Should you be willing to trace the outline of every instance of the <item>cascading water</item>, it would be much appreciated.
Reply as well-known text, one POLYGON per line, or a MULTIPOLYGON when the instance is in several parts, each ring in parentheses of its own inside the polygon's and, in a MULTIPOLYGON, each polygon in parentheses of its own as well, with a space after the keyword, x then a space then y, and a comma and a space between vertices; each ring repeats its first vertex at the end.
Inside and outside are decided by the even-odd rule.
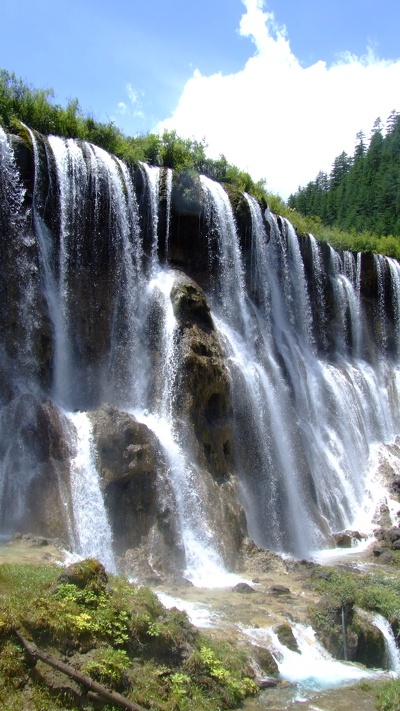
POLYGON ((75 413, 69 413, 68 417, 73 426, 75 437, 75 455, 71 461, 71 489, 74 523, 72 535, 74 539, 74 551, 84 557, 93 557, 98 559, 112 572, 116 572, 116 566, 113 554, 112 539, 112 533, 108 520, 101 491, 98 473, 95 466, 93 453, 92 430, 90 421, 86 413, 79 412, 75 413))
POLYGON ((396 643, 392 628, 386 618, 381 615, 377 614, 373 616, 371 621, 373 625, 377 627, 382 633, 385 641, 386 654, 387 658, 387 668, 397 676, 400 672, 400 651, 396 643))
POLYGON ((296 699, 305 701, 315 692, 342 684, 358 681, 364 678, 372 678, 378 674, 356 666, 344 663, 335 659, 317 642, 313 628, 299 624, 295 624, 292 629, 299 651, 292 651, 280 642, 277 635, 272 628, 244 629, 243 632, 252 640, 253 644, 268 645, 278 665, 281 678, 296 684, 295 691, 296 699))
POLYGON ((168 168, 166 172, 165 182, 166 196, 166 223, 165 246, 165 251, 166 255, 168 254, 170 233, 171 209, 172 188, 173 178, 173 174, 172 169, 168 168))
MULTIPOLYGON (((400 272, 397 261, 377 256, 371 259, 376 293, 363 298, 363 258, 320 246, 312 236, 303 244, 289 222, 262 210, 252 196, 244 196, 252 226, 243 237, 226 191, 208 178, 200 176, 199 191, 202 195, 192 223, 198 231, 193 240, 193 250, 205 247, 200 259, 185 257, 184 231, 174 211, 172 171, 142 165, 135 171, 102 150, 84 142, 51 137, 47 140, 32 133, 33 195, 29 204, 10 142, 0 133, 1 238, 6 258, 1 277, 2 294, 13 294, 0 334, 4 345, 1 363, 9 391, 3 385, 0 442, 3 527, 23 519, 25 495, 5 514, 12 491, 11 467, 21 481, 43 470, 46 458, 62 463, 64 454, 43 441, 33 463, 27 453, 28 436, 18 431, 11 447, 8 434, 16 417, 25 433, 19 396, 51 400, 74 424, 81 453, 73 490, 86 468, 94 475, 96 454, 85 413, 105 403, 135 415, 157 435, 164 454, 177 514, 176 527, 185 552, 185 572, 194 581, 225 569, 217 544, 219 523, 211 499, 204 496, 203 474, 213 450, 208 439, 200 440, 207 427, 231 428, 235 454, 230 454, 228 435, 220 441, 227 471, 216 470, 213 486, 222 488, 233 473, 240 482, 249 533, 261 546, 301 556, 332 542, 331 534, 348 527, 371 524, 376 497, 366 490, 376 446, 394 439, 399 432, 400 272), (181 269, 188 260, 188 272, 201 283, 213 312, 204 326, 204 311, 188 312, 193 321, 193 350, 184 367, 178 344, 188 321, 176 322, 170 296, 176 273, 161 264, 159 257, 181 269), (177 412, 176 389, 198 362, 211 364, 202 409, 189 447, 187 412, 177 412), (231 398, 225 422, 217 406, 221 393, 212 391, 215 353, 196 335, 201 326, 207 334, 215 325, 228 372, 231 398)), ((71 536, 80 550, 86 551, 81 499, 72 493, 74 526, 71 536)), ((31 399, 25 418, 58 427, 53 410, 42 411, 31 399)), ((112 542, 107 534, 100 556, 112 542)), ((126 441, 129 453, 140 445, 126 441)), ((195 189, 190 204, 197 205, 195 189)), ((197 291, 189 284, 187 294, 197 291)))
MULTIPOLYGON (((318 547, 327 533, 348 527, 358 519, 365 500, 365 484, 373 443, 392 439, 398 430, 396 399, 389 396, 386 389, 387 371, 384 363, 381 369, 347 356, 348 343, 352 341, 354 353, 358 353, 360 340, 359 279, 352 255, 345 255, 344 266, 337 254, 332 251, 333 268, 331 276, 339 314, 339 331, 335 337, 337 363, 322 360, 317 356, 312 336, 311 313, 302 263, 293 229, 286 223, 284 232, 279 230, 274 218, 270 216, 270 239, 267 245, 254 209, 251 213, 253 222, 252 254, 259 273, 264 275, 265 293, 257 297, 258 311, 262 311, 262 303, 270 302, 270 326, 266 322, 266 314, 261 312, 257 320, 260 330, 249 345, 248 338, 240 341, 224 322, 218 325, 230 345, 231 358, 230 365, 235 401, 236 432, 235 440, 243 450, 242 466, 245 502, 250 534, 263 545, 304 555, 313 547, 318 547)), ((318 326, 323 329, 326 323, 322 293, 322 266, 317 250, 312 242, 313 269, 321 295, 318 307, 323 312, 318 326)))

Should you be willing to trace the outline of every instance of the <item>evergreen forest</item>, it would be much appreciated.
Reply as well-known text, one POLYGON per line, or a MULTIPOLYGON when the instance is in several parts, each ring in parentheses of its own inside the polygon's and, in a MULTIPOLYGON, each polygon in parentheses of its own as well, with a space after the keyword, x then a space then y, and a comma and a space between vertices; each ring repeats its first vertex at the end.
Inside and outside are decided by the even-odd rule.
POLYGON ((374 234, 386 238, 383 243, 390 249, 391 241, 398 242, 400 235, 400 114, 392 110, 385 127, 379 117, 375 120, 369 140, 361 130, 356 137, 357 141, 352 157, 344 151, 334 160, 330 174, 320 171, 315 179, 289 197, 288 205, 306 217, 321 221, 323 226, 335 228, 351 234, 374 234))

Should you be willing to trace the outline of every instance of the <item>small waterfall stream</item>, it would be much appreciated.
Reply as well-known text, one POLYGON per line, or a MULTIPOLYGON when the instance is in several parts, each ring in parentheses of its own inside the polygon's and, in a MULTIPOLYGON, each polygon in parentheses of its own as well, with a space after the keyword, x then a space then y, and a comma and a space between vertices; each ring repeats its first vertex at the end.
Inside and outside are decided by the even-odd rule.
POLYGON ((392 628, 386 618, 381 615, 377 614, 372 617, 372 624, 380 630, 384 636, 387 658, 387 667, 389 671, 393 672, 394 675, 398 676, 400 672, 400 651, 396 643, 392 628))

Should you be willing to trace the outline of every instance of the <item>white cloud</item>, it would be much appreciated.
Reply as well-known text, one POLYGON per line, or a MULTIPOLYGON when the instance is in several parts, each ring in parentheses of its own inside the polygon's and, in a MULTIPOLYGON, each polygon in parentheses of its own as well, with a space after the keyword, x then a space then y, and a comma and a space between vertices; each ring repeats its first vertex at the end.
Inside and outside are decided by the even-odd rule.
POLYGON ((129 82, 126 86, 126 92, 129 99, 129 106, 126 102, 122 101, 119 102, 117 108, 117 113, 125 116, 143 119, 145 116, 142 105, 142 101, 143 93, 135 90, 129 82))
POLYGON ((118 110, 117 108, 118 113, 123 115, 127 113, 128 109, 127 105, 123 102, 119 102, 118 105, 118 110))
POLYGON ((400 61, 379 60, 370 48, 363 58, 344 53, 332 67, 321 61, 304 68, 292 52, 285 28, 277 26, 273 13, 263 11, 264 0, 243 0, 246 10, 240 22, 240 34, 250 38, 255 46, 255 52, 240 71, 231 75, 216 74, 204 77, 197 69, 186 84, 172 117, 160 123, 156 130, 176 129, 179 135, 200 140, 205 137, 210 155, 216 157, 223 152, 229 161, 244 170, 248 170, 254 179, 266 178, 268 189, 287 198, 290 193, 314 178, 320 169, 329 172, 334 158, 344 150, 353 154, 356 133, 363 129, 368 137, 375 119, 380 116, 384 122, 393 109, 400 110, 400 61))

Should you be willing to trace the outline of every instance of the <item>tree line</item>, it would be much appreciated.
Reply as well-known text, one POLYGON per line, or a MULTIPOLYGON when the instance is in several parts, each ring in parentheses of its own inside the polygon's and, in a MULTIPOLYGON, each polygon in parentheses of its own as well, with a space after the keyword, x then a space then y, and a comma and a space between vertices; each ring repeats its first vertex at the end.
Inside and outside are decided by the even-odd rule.
POLYGON ((400 236, 400 113, 392 111, 384 127, 380 118, 375 120, 369 140, 360 131, 356 137, 357 141, 352 157, 344 151, 334 160, 330 174, 320 171, 315 179, 289 197, 288 205, 305 216, 319 219, 323 225, 355 234, 368 233, 398 241, 400 236))

